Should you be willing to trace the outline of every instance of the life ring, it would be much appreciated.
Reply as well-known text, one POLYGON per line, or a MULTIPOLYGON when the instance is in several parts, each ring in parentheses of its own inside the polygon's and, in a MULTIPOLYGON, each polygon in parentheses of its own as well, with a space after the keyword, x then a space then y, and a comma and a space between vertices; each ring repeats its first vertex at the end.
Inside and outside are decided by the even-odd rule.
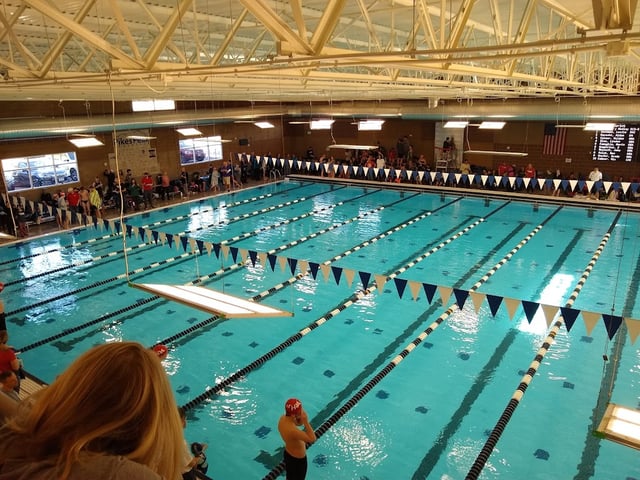
POLYGON ((4 288, 4 283, 2 282, 0 282, 0 292, 2 292, 4 288))

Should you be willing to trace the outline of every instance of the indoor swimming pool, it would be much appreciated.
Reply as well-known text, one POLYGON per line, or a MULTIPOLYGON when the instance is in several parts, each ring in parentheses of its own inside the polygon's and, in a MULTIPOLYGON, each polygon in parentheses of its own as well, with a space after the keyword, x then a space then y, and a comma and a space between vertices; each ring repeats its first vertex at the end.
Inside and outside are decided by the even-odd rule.
POLYGON ((640 213, 506 198, 495 198, 287 179, 278 182, 129 216, 122 227, 116 220, 0 247, 0 273, 11 344, 19 349, 27 371, 48 383, 80 354, 95 344, 124 340, 167 345, 170 353, 164 363, 178 403, 188 410, 187 440, 208 443, 209 476, 217 480, 276 478, 282 470, 282 443, 276 427, 287 397, 300 397, 319 438, 308 450, 309 479, 461 479, 467 477, 483 448, 491 448, 492 433, 558 318, 553 307, 570 307, 581 312, 569 332, 562 325, 480 473, 481 479, 640 479, 638 451, 593 435, 608 402, 640 409, 640 345, 632 341, 624 321, 611 341, 601 314, 640 320, 640 213), (291 317, 224 319, 129 286, 127 276, 132 283, 195 284, 288 311, 291 317), (468 292, 462 309, 454 304, 468 292))

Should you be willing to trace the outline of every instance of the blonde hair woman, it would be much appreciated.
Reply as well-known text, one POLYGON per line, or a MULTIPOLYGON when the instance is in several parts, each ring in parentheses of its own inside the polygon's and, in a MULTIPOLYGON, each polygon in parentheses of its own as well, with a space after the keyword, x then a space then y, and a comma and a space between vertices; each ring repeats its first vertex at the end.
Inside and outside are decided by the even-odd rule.
POLYGON ((175 480, 181 476, 184 443, 182 427, 175 401, 168 379, 156 354, 136 342, 116 342, 92 348, 81 356, 48 387, 33 395, 27 405, 20 406, 17 414, 0 429, 0 479, 20 480, 54 478, 64 480, 94 479, 112 479, 175 480))

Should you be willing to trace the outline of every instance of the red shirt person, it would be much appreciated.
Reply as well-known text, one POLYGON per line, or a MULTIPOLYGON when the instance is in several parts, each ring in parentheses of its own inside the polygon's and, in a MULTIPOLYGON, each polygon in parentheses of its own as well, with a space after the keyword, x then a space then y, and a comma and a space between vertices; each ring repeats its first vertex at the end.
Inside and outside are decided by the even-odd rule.
POLYGON ((143 196, 144 200, 146 206, 153 208, 153 191, 155 182, 148 172, 145 172, 141 180, 141 184, 143 192, 143 196))

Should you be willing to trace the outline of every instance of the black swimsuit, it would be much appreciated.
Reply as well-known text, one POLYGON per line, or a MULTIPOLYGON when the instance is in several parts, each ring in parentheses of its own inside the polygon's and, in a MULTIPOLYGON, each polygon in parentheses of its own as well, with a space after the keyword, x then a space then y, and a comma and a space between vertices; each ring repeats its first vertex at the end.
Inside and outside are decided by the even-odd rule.
POLYGON ((306 476, 307 470, 307 457, 300 458, 294 457, 285 450, 284 453, 284 457, 286 472, 286 480, 304 480, 306 476))

